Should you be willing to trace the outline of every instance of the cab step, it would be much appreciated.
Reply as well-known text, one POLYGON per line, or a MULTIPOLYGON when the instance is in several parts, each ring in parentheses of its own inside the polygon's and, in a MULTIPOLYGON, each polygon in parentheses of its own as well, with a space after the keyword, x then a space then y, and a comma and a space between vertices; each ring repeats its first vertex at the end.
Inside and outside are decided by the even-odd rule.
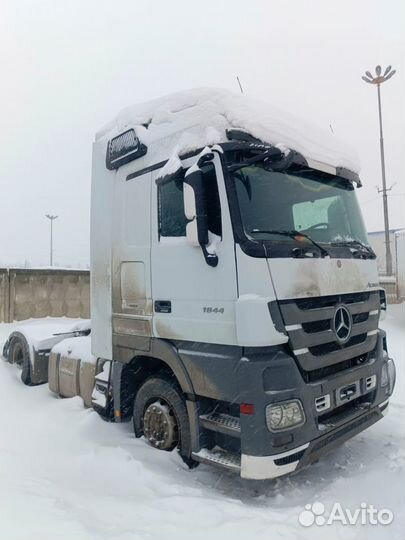
POLYGON ((228 435, 235 437, 240 437, 240 422, 239 418, 227 414, 215 412, 200 416, 200 422, 204 428, 219 432, 228 435))
POLYGON ((198 461, 203 463, 207 463, 212 465, 227 469, 234 472, 240 473, 241 465, 241 460, 240 455, 234 454, 221 450, 216 449, 210 450, 203 448, 198 452, 194 452, 192 455, 194 459, 198 461))

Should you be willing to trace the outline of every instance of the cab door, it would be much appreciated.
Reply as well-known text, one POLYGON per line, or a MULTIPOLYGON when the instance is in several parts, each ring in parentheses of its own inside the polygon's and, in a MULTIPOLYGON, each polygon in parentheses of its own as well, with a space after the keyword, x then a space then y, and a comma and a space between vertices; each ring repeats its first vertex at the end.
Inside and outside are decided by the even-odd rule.
MULTIPOLYGON (((159 178, 159 171, 152 172, 152 239, 151 259, 153 314, 153 336, 161 338, 220 344, 236 344, 235 313, 235 305, 237 298, 237 282, 234 243, 221 165, 219 156, 215 155, 214 161, 203 168, 204 178, 208 186, 208 225, 211 239, 217 238, 216 251, 218 258, 218 266, 212 267, 206 263, 201 248, 191 245, 186 238, 186 228, 187 220, 184 213, 183 186, 182 175, 163 183, 155 181, 159 178)), ((182 162, 185 170, 195 162, 195 157, 182 162)))

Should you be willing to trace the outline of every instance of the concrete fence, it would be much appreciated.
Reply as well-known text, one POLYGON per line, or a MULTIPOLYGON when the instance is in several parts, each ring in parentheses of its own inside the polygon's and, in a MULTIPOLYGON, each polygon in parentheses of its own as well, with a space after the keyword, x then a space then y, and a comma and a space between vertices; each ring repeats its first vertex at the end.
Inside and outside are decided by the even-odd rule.
POLYGON ((395 240, 393 244, 395 248, 393 252, 396 256, 393 258, 394 276, 380 276, 380 285, 385 288, 387 295, 388 303, 397 303, 405 301, 405 231, 398 231, 395 235, 395 240))
POLYGON ((400 301, 400 297, 399 299, 398 294, 397 281, 395 276, 380 276, 380 286, 385 289, 388 304, 399 303, 400 301))
POLYGON ((50 317, 74 317, 90 318, 90 271, 82 270, 58 269, 24 269, 10 268, 8 269, 0 269, 0 322, 11 322, 15 320, 23 320, 31 318, 50 317))
POLYGON ((8 321, 8 315, 9 293, 9 278, 7 269, 0 269, 0 322, 4 322, 8 321))

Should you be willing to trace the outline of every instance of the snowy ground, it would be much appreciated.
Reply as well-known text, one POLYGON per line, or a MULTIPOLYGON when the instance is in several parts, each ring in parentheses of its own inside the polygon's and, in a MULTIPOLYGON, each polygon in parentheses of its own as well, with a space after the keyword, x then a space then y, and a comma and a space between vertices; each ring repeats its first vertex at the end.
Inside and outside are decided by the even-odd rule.
MULTIPOLYGON (((398 380, 390 411, 386 418, 314 465, 294 476, 263 483, 249 483, 204 465, 193 471, 186 470, 176 455, 154 451, 142 440, 134 440, 130 424, 113 425, 105 423, 91 410, 83 409, 80 398, 60 399, 51 394, 46 386, 30 388, 22 386, 17 368, 0 361, 0 402, 2 410, 0 444, 0 538, 6 540, 89 540, 98 539, 141 540, 183 539, 204 540, 208 538, 241 539, 320 539, 403 540, 405 536, 405 304, 390 307, 387 319, 383 324, 389 334, 390 352, 397 362, 398 380), (298 523, 298 516, 306 504, 322 501, 328 510, 335 501, 354 511, 363 502, 392 510, 395 516, 391 525, 346 526, 339 523, 305 528, 298 523)), ((10 325, 0 325, 0 347, 10 329, 10 325)))

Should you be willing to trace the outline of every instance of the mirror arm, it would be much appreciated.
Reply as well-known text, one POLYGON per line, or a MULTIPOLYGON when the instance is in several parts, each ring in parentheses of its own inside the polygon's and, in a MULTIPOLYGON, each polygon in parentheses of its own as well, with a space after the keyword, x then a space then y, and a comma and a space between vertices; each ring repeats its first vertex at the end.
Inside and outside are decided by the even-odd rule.
POLYGON ((212 267, 216 267, 218 264, 218 255, 209 253, 206 246, 205 245, 201 246, 201 247, 205 260, 208 265, 212 267))
POLYGON ((197 162, 197 166, 200 168, 207 163, 212 161, 214 158, 214 153, 212 152, 207 152, 200 157, 197 162))
MULTIPOLYGON (((205 261, 209 266, 214 267, 218 266, 218 257, 216 253, 211 253, 207 248, 209 241, 209 235, 207 219, 207 207, 206 195, 203 183, 201 167, 210 162, 214 159, 214 153, 210 151, 206 148, 200 156, 197 161, 185 174, 184 184, 188 185, 192 189, 194 198, 193 220, 197 229, 197 240, 203 253, 205 261)), ((187 211, 185 216, 189 217, 187 211)))

